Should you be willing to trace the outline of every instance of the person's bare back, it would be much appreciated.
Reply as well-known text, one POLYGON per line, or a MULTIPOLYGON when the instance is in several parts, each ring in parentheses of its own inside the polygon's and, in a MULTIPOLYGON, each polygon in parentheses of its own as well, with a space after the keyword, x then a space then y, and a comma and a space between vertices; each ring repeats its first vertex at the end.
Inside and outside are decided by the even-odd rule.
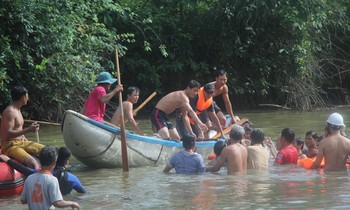
POLYGON ((344 137, 339 134, 334 134, 326 138, 321 141, 319 147, 319 154, 325 157, 325 170, 340 171, 342 171, 347 170, 346 165, 346 161, 347 157, 350 152, 350 140, 345 137, 344 137))
POLYGON ((243 174, 247 173, 247 159, 248 155, 246 147, 239 143, 237 143, 228 146, 223 150, 222 157, 226 159, 227 165, 228 175, 243 174))
POLYGON ((161 110, 167 114, 169 115, 170 114, 175 111, 176 108, 183 108, 184 103, 185 104, 189 104, 189 99, 188 97, 183 90, 179 91, 175 91, 170 93, 165 96, 157 103, 156 108, 161 110))

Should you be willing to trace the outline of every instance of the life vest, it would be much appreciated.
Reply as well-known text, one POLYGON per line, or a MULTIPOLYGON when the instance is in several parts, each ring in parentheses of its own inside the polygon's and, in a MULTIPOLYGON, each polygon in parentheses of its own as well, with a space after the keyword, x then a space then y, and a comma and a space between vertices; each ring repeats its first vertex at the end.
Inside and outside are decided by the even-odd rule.
MULTIPOLYGON (((213 98, 211 96, 209 99, 205 100, 204 91, 204 87, 201 87, 198 92, 198 99, 196 103, 196 109, 195 111, 197 115, 202 114, 200 113, 207 109, 211 106, 213 102, 213 98)), ((189 120, 191 124, 194 124, 194 120, 189 117, 189 120)))

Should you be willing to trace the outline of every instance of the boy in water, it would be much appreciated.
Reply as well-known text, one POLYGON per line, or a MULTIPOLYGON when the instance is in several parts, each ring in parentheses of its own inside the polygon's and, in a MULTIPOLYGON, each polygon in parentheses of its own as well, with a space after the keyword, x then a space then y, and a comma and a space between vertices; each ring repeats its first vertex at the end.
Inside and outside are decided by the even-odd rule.
MULTIPOLYGON (((140 129, 135 120, 133 114, 133 105, 137 103, 139 98, 140 90, 139 88, 131 86, 127 88, 127 100, 123 102, 123 106, 124 120, 128 122, 136 132, 140 135, 144 135, 144 132, 140 129)), ((120 105, 115 112, 112 118, 111 123, 112 123, 118 126, 122 123, 121 110, 120 105)))

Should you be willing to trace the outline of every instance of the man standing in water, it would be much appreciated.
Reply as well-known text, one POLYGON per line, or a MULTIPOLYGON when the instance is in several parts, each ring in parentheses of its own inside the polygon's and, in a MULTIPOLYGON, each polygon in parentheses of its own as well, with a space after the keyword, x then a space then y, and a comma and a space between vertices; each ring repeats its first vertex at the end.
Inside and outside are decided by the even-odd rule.
POLYGON ((189 98, 193 98, 197 93, 200 85, 196 80, 191 80, 188 84, 186 90, 175 91, 168 94, 161 99, 157 104, 151 115, 151 120, 152 124, 156 129, 158 133, 162 139, 169 139, 180 140, 180 137, 169 116, 169 115, 175 111, 175 109, 180 108, 184 114, 187 112, 194 122, 204 133, 208 130, 206 125, 201 122, 191 107, 189 103, 189 98))
POLYGON ((11 91, 12 103, 4 110, 2 114, 1 127, 1 147, 2 153, 8 156, 17 160, 23 164, 29 167, 35 169, 39 168, 38 162, 30 155, 34 155, 38 157, 40 152, 44 145, 30 141, 28 141, 24 135, 30 132, 35 132, 39 130, 39 124, 35 122, 28 127, 23 129, 24 120, 20 108, 25 105, 26 105, 29 99, 28 90, 22 86, 14 86, 11 91))
POLYGON ((297 149, 293 146, 293 142, 295 137, 295 131, 290 128, 287 128, 283 129, 280 136, 277 141, 277 148, 279 151, 277 154, 274 165, 294 164, 297 164, 298 158, 298 153, 297 149))
MULTIPOLYGON (((227 80, 227 72, 224 70, 218 70, 215 75, 216 80, 210 83, 214 85, 215 89, 213 97, 217 96, 222 95, 225 106, 225 108, 231 118, 231 123, 236 123, 237 121, 233 113, 232 105, 229 96, 229 92, 227 84, 226 86, 227 80)), ((221 110, 217 105, 215 102, 213 104, 218 117, 220 121, 222 127, 224 127, 226 123, 226 119, 225 116, 221 110)))
POLYGON ((325 164, 324 169, 331 171, 347 171, 346 162, 347 158, 350 152, 350 140, 345 137, 341 135, 341 130, 345 128, 345 125, 343 121, 343 117, 338 113, 333 113, 328 117, 327 121, 327 125, 326 129, 328 134, 326 138, 321 141, 320 140, 318 153, 315 161, 311 167, 311 169, 315 169, 319 167, 323 158, 325 158, 325 164))
MULTIPOLYGON (((129 121, 128 122, 136 132, 140 135, 144 135, 143 131, 140 129, 135 120, 133 116, 133 105, 137 103, 139 98, 140 90, 139 88, 131 86, 127 88, 127 100, 123 102, 123 110, 125 121, 129 121)), ((118 126, 122 123, 121 111, 121 107, 119 106, 115 112, 112 118, 111 123, 112 123, 118 126)))
POLYGON ((232 129, 230 132, 230 136, 229 145, 225 147, 222 151, 220 156, 213 166, 207 168, 207 170, 211 172, 215 172, 219 171, 222 166, 226 163, 227 163, 228 176, 229 175, 242 174, 246 174, 247 170, 248 155, 247 148, 241 144, 241 140, 242 140, 245 133, 244 129, 242 126, 238 125, 233 125, 232 129))

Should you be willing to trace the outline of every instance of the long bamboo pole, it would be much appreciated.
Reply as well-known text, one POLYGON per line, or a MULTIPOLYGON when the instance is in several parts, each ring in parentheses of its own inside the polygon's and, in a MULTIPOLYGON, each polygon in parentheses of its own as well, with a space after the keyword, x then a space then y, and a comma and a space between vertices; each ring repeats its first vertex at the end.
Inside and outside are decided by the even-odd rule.
POLYGON ((144 102, 133 111, 133 115, 135 116, 139 110, 140 110, 154 97, 157 93, 155 90, 144 102))
POLYGON ((58 123, 50 122, 43 121, 31 120, 26 120, 25 118, 24 122, 29 123, 38 122, 36 123, 48 125, 54 125, 59 126, 62 124, 58 123))
MULTIPOLYGON (((122 163, 122 167, 124 172, 125 172, 129 171, 129 167, 127 153, 126 139, 125 130, 124 114, 123 109, 122 93, 120 90, 118 94, 119 98, 119 104, 121 112, 121 119, 122 121, 120 126, 121 128, 121 139, 122 163)), ((118 49, 116 49, 116 64, 117 72, 118 84, 121 85, 121 81, 119 64, 118 51, 118 49)))

